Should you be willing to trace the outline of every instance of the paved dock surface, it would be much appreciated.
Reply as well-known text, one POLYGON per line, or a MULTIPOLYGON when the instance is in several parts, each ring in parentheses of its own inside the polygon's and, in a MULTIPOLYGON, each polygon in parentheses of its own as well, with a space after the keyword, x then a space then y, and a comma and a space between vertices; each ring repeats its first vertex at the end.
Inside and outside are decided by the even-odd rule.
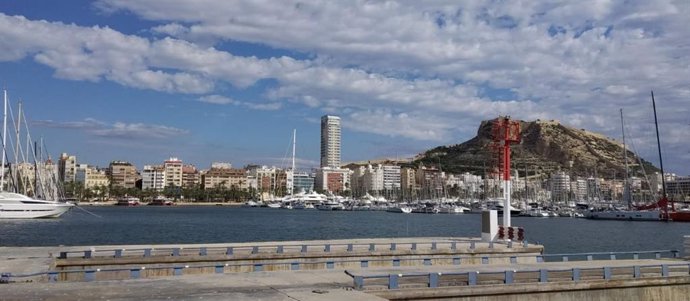
POLYGON ((352 289, 352 279, 342 271, 296 271, 294 272, 261 272, 214 275, 191 275, 150 279, 88 282, 66 282, 33 284, 29 283, 0 284, 0 299, 8 301, 13 300, 121 300, 293 300, 386 300, 370 294, 352 289))

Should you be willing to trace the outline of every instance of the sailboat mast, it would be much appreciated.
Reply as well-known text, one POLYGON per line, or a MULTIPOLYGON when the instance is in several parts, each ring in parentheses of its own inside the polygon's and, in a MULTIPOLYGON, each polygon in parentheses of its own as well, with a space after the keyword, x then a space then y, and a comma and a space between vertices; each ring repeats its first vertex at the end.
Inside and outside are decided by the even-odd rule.
POLYGON ((630 195, 630 190, 628 178, 629 176, 629 169, 627 157, 627 151, 625 139, 625 131, 623 115, 623 110, 621 107, 620 111, 621 121, 622 136, 623 142, 623 149, 625 172, 624 178, 623 197, 627 204, 629 209, 632 207, 630 195))
POLYGON ((651 95, 653 107, 655 124, 657 142, 660 165, 662 182, 662 193, 663 199, 667 199, 666 189, 665 176, 662 157, 661 148, 658 125, 656 109, 654 95, 653 96, 653 91, 651 91, 651 95))
POLYGON ((7 92, 8 91, 4 90, 4 100, 3 123, 3 132, 2 139, 3 137, 2 148, 2 161, 1 159, 2 165, 2 170, 0 173, 0 191, 4 191, 5 181, 5 166, 6 162, 5 158, 6 154, 6 138, 7 116, 7 92))
POLYGON ((290 194, 293 195, 294 193, 295 180, 294 182, 295 175, 295 165, 296 145, 296 129, 293 129, 292 158, 292 163, 291 167, 292 175, 293 179, 290 194))
MULTIPOLYGON (((18 104, 18 110, 17 117, 18 117, 16 126, 15 155, 14 162, 17 166, 18 167, 19 158, 20 138, 21 120, 22 114, 22 103, 21 100, 18 104)), ((14 177, 14 181, 16 188, 16 192, 19 192, 19 186, 18 188, 19 183, 18 178, 19 180, 19 172, 18 168, 14 168, 13 171, 14 177)))

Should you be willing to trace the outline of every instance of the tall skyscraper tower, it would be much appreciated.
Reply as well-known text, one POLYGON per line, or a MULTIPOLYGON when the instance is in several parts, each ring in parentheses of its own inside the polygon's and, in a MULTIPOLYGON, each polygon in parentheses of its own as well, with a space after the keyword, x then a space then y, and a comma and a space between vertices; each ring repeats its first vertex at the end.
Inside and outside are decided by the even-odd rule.
POLYGON ((341 160, 341 128, 340 117, 336 116, 324 115, 321 119, 321 168, 325 167, 340 168, 341 160))

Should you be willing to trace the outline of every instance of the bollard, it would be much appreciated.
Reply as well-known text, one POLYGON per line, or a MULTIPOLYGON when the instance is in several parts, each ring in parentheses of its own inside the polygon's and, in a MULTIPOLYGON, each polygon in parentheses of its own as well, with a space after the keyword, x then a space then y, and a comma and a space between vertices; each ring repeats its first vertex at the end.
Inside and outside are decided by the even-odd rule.
POLYGON ((397 289, 398 287, 398 279, 399 275, 397 274, 389 274, 388 288, 391 289, 397 289))
POLYGON ((510 270, 506 270, 504 276, 504 283, 507 284, 512 284, 513 282, 514 271, 510 270))
POLYGON ((233 247, 227 247, 226 251, 226 255, 229 256, 233 255, 234 250, 233 247))
POLYGON ((439 285, 439 277, 440 273, 430 273, 428 276, 428 287, 433 288, 437 288, 439 285))

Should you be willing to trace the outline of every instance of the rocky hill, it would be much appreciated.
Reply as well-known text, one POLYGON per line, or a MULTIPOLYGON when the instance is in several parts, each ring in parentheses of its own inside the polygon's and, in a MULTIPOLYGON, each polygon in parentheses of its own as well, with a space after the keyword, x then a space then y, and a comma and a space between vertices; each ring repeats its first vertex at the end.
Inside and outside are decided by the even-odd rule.
MULTIPOLYGON (((590 176, 596 174, 601 177, 609 178, 613 177, 622 178, 624 171, 624 163, 622 143, 584 129, 577 129, 563 125, 557 121, 538 121, 520 121, 521 125, 522 143, 512 146, 512 168, 519 170, 523 176, 526 169, 530 175, 539 174, 547 174, 557 170, 562 170, 578 176, 590 176)), ((440 164, 443 170, 453 173, 470 172, 481 174, 490 170, 494 163, 490 145, 492 141, 492 120, 482 122, 475 137, 463 143, 449 146, 440 146, 427 151, 416 158, 415 162, 427 165, 436 165, 440 164)), ((628 149, 628 162, 631 169, 631 175, 641 173, 640 162, 644 165, 644 170, 648 173, 658 171, 651 163, 639 158, 628 149)))

